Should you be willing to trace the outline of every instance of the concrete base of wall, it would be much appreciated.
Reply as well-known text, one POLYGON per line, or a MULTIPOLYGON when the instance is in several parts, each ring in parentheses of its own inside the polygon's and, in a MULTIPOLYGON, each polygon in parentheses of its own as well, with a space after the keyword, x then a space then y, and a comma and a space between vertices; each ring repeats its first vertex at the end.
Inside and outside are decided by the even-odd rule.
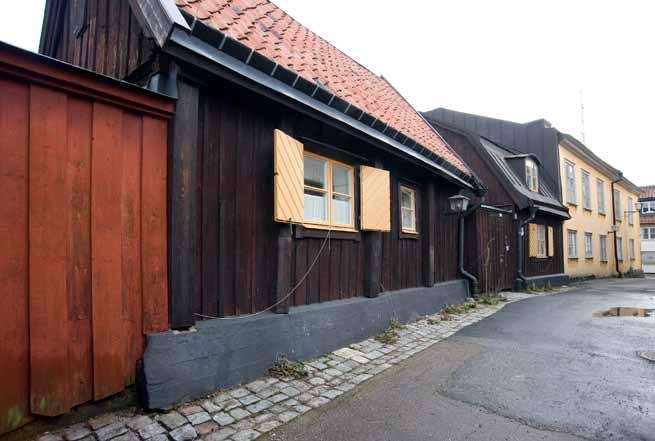
POLYGON ((218 319, 200 322, 193 330, 186 332, 168 332, 149 335, 139 378, 139 388, 144 406, 149 409, 166 407, 186 399, 196 398, 217 390, 251 381, 265 374, 281 353, 294 360, 309 359, 381 333, 386 330, 392 317, 404 323, 415 320, 417 316, 435 313, 445 305, 461 303, 469 296, 468 285, 463 279, 435 285, 430 288, 417 288, 385 293, 377 298, 357 298, 293 308, 286 314, 267 313, 255 316, 232 319, 218 319))
POLYGON ((517 279, 514 284, 514 290, 518 291, 522 291, 526 289, 534 286, 536 288, 542 288, 549 284, 553 287, 561 286, 569 283, 570 279, 569 276, 563 273, 557 274, 552 274, 541 276, 525 277, 525 284, 521 279, 517 279))

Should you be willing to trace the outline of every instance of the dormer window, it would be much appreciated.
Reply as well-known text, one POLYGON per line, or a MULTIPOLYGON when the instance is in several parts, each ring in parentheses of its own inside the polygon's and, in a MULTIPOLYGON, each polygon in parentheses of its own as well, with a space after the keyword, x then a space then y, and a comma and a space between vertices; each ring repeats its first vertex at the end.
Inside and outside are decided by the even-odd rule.
POLYGON ((539 192, 538 175, 538 167, 536 162, 531 159, 525 159, 525 170, 526 184, 529 189, 534 192, 539 192))

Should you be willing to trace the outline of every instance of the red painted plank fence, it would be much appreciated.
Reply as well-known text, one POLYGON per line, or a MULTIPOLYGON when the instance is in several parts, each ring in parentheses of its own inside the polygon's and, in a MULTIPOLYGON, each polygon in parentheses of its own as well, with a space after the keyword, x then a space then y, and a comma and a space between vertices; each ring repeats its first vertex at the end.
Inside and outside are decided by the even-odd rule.
POLYGON ((168 326, 168 290, 166 248, 166 191, 167 121, 174 109, 172 100, 0 43, 0 258, 0 434, 22 426, 35 415, 56 416, 67 412, 74 406, 115 394, 134 381, 136 363, 143 353, 145 333, 165 330, 168 326))

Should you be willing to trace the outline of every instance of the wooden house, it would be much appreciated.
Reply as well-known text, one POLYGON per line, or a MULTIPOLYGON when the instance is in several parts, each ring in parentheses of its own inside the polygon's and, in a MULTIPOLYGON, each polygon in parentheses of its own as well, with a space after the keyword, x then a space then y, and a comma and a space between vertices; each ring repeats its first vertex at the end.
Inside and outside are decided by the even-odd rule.
POLYGON ((562 223, 569 218, 568 209, 559 202, 546 177, 548 173, 541 164, 540 160, 535 154, 524 154, 498 144, 477 134, 458 129, 444 123, 433 120, 427 115, 428 121, 437 129, 450 145, 476 172, 488 188, 488 192, 481 198, 476 199, 467 219, 467 247, 465 253, 465 268, 479 279, 480 291, 485 292, 496 292, 500 290, 561 285, 569 279, 564 273, 564 262, 562 240, 562 223))
POLYGON ((259 376, 282 354, 298 359, 314 356, 383 331, 392 317, 404 321, 462 300, 470 293, 457 259, 459 230, 456 216, 449 212, 449 198, 462 192, 480 196, 485 189, 467 165, 385 79, 372 73, 266 0, 47 0, 41 46, 44 54, 178 98, 176 112, 169 130, 168 164, 168 251, 170 328, 182 331, 150 334, 143 360, 142 382, 146 407, 163 406, 259 376))

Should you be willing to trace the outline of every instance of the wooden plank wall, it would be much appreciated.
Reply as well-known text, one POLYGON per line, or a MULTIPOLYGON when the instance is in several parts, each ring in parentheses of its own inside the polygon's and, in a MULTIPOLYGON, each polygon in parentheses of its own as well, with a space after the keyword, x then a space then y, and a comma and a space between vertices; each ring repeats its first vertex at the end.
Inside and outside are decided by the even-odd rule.
POLYGON ((552 274, 559 274, 564 272, 564 259, 562 223, 561 219, 555 218, 545 215, 539 214, 532 223, 540 224, 553 227, 554 237, 554 256, 547 258, 531 258, 528 253, 529 245, 527 230, 527 225, 524 237, 524 267, 526 276, 540 276, 552 274))
MULTIPOLYGON (((172 290, 172 325, 187 326, 202 318, 248 314, 263 310, 275 302, 276 296, 278 238, 280 225, 273 221, 273 131, 280 127, 305 143, 305 149, 354 166, 373 164, 363 158, 372 158, 375 151, 368 145, 307 117, 303 117, 265 100, 216 81, 209 88, 198 85, 198 101, 186 113, 197 116, 200 123, 197 129, 198 156, 195 160, 178 154, 170 161, 188 164, 178 171, 190 184, 184 190, 179 184, 170 190, 172 200, 193 189, 196 178, 200 183, 199 225, 171 225, 172 230, 191 232, 196 235, 197 255, 192 244, 184 248, 185 260, 197 261, 200 269, 195 281, 180 285, 179 291, 172 290), (179 300, 181 308, 173 307, 179 300)), ((335 235, 320 256, 314 268, 290 299, 291 307, 364 295, 364 241, 360 235, 335 235)), ((383 250, 379 264, 382 268, 382 288, 387 291, 424 285, 424 275, 423 230, 417 238, 402 238, 399 231, 398 185, 401 179, 417 187, 419 204, 429 178, 420 169, 397 169, 398 159, 383 158, 383 167, 392 171, 392 232, 383 234, 383 250)), ((445 214, 448 209, 447 198, 457 192, 457 188, 435 178, 435 223, 430 226, 436 243, 432 280, 439 282, 457 278, 457 220, 445 214)), ((292 287, 298 283, 318 254, 324 238, 294 232, 290 268, 292 287)), ((183 198, 193 204, 193 194, 183 198)), ((359 202, 356 198, 355 209, 358 218, 359 202)), ((419 229, 427 228, 424 222, 419 221, 419 229)), ((185 132, 190 128, 187 123, 180 131, 185 132)), ((419 205, 419 217, 425 217, 419 205)))
POLYGON ((44 54, 115 78, 124 79, 153 56, 155 45, 153 41, 145 36, 141 27, 131 9, 127 0, 67 0, 61 6, 54 3, 62 3, 62 0, 49 0, 46 11, 50 10, 54 16, 58 6, 64 9, 62 18, 49 17, 43 30, 43 40, 48 40, 48 44, 42 44, 41 50, 44 54))
POLYGON ((134 112, 60 89, 0 75, 0 216, 0 239, 4 250, 0 256, 0 346, 4 349, 0 362, 0 434, 28 422, 33 414, 53 416, 65 413, 74 406, 119 392, 134 381, 136 361, 142 356, 145 333, 164 330, 168 328, 166 246, 166 145, 167 121, 161 117, 134 112))

